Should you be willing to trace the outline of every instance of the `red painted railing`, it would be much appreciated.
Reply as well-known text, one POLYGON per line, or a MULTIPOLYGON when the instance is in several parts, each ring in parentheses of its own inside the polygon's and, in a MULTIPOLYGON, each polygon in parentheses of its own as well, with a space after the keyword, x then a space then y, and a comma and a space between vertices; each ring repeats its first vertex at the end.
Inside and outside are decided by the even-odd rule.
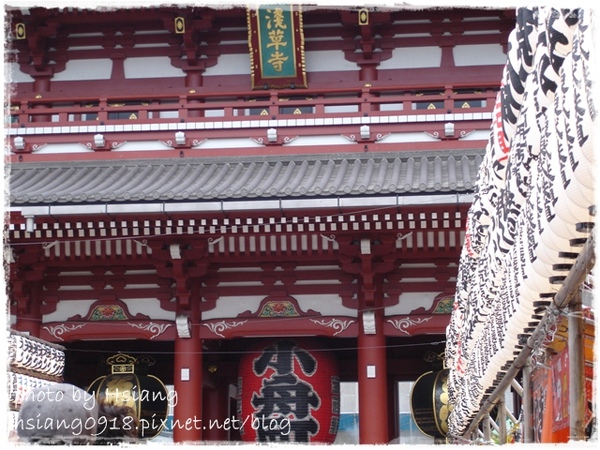
POLYGON ((472 89, 436 86, 429 86, 420 90, 402 91, 398 89, 365 87, 361 89, 256 91, 220 93, 197 93, 192 91, 178 96, 163 95, 104 97, 81 97, 69 98, 38 95, 38 97, 11 101, 10 127, 91 125, 91 121, 102 124, 137 123, 161 123, 184 122, 200 118, 204 121, 230 121, 248 118, 272 119, 295 118, 321 118, 325 117, 410 115, 438 113, 485 112, 491 111, 498 87, 480 87, 472 89))
MULTIPOLYGON (((463 149, 468 148, 481 148, 483 139, 458 142, 474 131, 490 130, 491 115, 498 87, 457 88, 450 86, 428 86, 418 90, 402 91, 397 89, 365 87, 353 89, 317 90, 246 91, 223 93, 199 93, 192 91, 178 95, 156 94, 145 96, 89 97, 54 97, 42 94, 35 98, 13 99, 7 124, 11 153, 7 159, 12 162, 96 159, 111 159, 115 150, 120 151, 118 158, 152 158, 195 156, 212 157, 274 154, 273 146, 290 144, 300 136, 346 136, 344 143, 337 142, 335 152, 342 153, 463 149), (248 145, 229 146, 217 144, 222 139, 248 139, 248 145), (391 135, 413 136, 403 140, 385 139, 391 135), (368 124, 369 128, 366 137, 361 133, 362 124, 368 124), (446 122, 452 122, 452 133, 445 132, 446 122), (270 128, 277 128, 274 138, 268 134, 270 128), (419 137, 422 133, 429 134, 430 138, 419 137)), ((323 138, 323 145, 296 143, 280 152, 300 154, 326 153, 332 150, 323 138)))

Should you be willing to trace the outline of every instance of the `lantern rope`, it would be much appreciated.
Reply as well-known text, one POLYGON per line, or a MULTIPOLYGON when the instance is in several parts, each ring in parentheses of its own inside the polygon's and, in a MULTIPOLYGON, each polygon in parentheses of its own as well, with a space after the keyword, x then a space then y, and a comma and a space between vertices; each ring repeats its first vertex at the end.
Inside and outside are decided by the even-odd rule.
MULTIPOLYGON (((186 352, 164 351, 152 351, 151 354, 176 355, 199 355, 240 355, 254 353, 256 351, 234 350, 204 350, 200 352, 186 352)), ((115 353, 140 354, 148 354, 148 351, 126 350, 120 350, 108 349, 104 350, 96 349, 78 349, 66 348, 66 352, 104 353, 114 354, 115 353)), ((372 349, 384 348, 387 349, 399 348, 418 347, 428 347, 440 345, 445 345, 446 341, 435 341, 424 343, 402 344, 379 346, 370 346, 365 348, 372 349)), ((330 348, 326 347, 311 349, 311 351, 322 352, 335 351, 333 352, 358 350, 361 347, 353 346, 346 347, 342 347, 330 348)))

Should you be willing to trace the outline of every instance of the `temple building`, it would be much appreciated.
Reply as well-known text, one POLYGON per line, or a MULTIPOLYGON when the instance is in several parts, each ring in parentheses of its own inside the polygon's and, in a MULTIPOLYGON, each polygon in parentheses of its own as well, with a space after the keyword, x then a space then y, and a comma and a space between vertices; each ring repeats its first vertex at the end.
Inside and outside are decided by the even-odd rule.
POLYGON ((61 380, 109 397, 109 377, 119 374, 133 381, 139 397, 151 393, 150 383, 161 386, 158 402, 138 406, 148 437, 176 442, 235 441, 351 442, 369 444, 402 442, 409 432, 405 425, 406 384, 443 367, 469 210, 474 201, 478 174, 485 161, 509 49, 509 35, 516 26, 514 9, 352 7, 293 5, 205 7, 204 5, 97 8, 8 7, 6 64, 11 73, 5 123, 8 205, 5 220, 5 254, 10 327, 17 341, 27 336, 65 355, 61 380))

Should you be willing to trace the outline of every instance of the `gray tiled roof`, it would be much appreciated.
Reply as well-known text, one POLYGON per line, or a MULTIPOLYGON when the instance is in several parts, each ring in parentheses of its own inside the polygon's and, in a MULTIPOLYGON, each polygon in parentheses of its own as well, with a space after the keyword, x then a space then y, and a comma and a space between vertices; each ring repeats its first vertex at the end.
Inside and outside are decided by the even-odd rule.
POLYGON ((71 162, 49 163, 16 163, 10 166, 10 205, 105 203, 120 203, 135 202, 281 198, 290 197, 341 197, 367 195, 468 192, 473 189, 483 150, 461 150, 444 152, 432 152, 353 154, 301 157, 250 157, 243 159, 226 159, 212 160, 201 158, 71 162))

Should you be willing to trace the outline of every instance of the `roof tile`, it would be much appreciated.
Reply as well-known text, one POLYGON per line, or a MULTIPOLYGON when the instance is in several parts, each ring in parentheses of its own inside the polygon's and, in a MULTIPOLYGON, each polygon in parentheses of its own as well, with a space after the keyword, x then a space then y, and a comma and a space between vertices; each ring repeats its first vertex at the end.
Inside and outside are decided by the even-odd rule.
POLYGON ((316 196, 325 197, 403 193, 407 194, 427 192, 440 193, 472 191, 484 150, 460 150, 462 151, 370 154, 363 157, 352 155, 334 155, 299 158, 249 158, 244 161, 235 160, 179 159, 120 161, 101 161, 50 163, 17 163, 10 167, 10 201, 12 205, 48 204, 57 202, 70 204, 100 202, 109 203, 123 203, 147 200, 160 200, 168 202, 199 200, 316 196))

